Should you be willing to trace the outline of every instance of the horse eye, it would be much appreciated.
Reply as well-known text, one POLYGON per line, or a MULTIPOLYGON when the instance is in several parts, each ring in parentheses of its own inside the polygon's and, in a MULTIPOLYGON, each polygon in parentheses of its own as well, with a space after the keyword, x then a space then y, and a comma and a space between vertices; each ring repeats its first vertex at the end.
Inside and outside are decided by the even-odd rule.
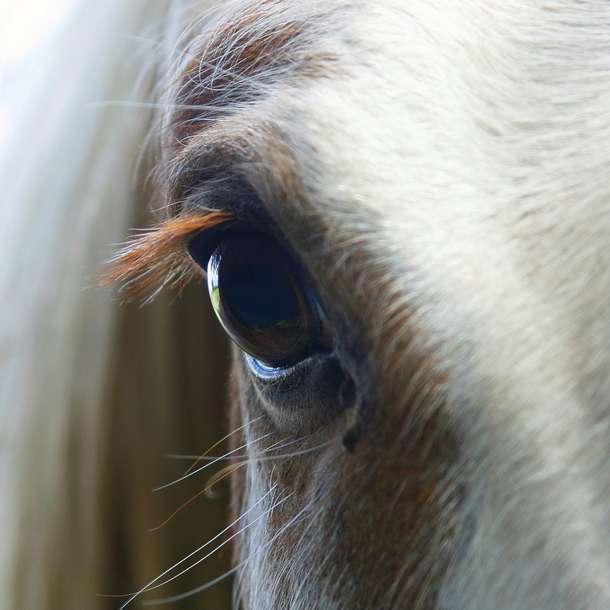
MULTIPOLYGON (((212 304, 218 319, 229 336, 241 349, 265 366, 277 368, 289 366, 309 356, 319 348, 321 333, 320 307, 310 287, 290 254, 273 239, 263 234, 233 232, 229 231, 212 252, 207 263, 207 283, 212 304)), ((196 237, 189 246, 190 253, 201 266, 205 265, 205 260, 198 260, 196 237)))

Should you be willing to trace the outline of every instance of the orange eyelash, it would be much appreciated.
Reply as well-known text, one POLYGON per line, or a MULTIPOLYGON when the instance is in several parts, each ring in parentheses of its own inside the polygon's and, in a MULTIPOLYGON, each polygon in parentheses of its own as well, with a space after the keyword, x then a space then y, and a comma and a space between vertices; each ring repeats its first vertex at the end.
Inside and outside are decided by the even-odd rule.
POLYGON ((107 267, 101 278, 101 286, 117 283, 121 285, 119 292, 128 300, 136 298, 144 298, 148 303, 165 287, 181 289, 200 272, 199 268, 193 263, 187 253, 186 247, 188 238, 201 231, 209 229, 231 220, 233 216, 229 213, 221 211, 210 211, 197 214, 184 215, 166 221, 142 235, 132 239, 108 262, 107 267))

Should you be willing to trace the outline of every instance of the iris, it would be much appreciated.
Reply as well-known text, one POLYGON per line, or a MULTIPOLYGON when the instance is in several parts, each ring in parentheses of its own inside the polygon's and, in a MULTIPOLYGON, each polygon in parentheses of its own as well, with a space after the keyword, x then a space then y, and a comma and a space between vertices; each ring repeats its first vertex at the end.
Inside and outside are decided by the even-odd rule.
MULTIPOLYGON (((234 232, 228 231, 212 251, 207 262, 207 280, 209 293, 214 310, 225 331, 240 348, 265 366, 277 368, 290 366, 307 357, 319 347, 322 327, 320 316, 320 308, 314 293, 294 258, 275 239, 261 233, 234 232)), ((189 248, 192 254, 198 250, 194 243, 189 248)))

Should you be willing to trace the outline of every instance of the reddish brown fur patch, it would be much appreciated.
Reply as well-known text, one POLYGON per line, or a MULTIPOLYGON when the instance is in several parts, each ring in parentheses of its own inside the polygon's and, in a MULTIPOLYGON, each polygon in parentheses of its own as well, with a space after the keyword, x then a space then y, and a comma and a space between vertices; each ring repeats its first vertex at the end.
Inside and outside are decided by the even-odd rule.
POLYGON ((154 296, 162 287, 169 286, 181 290, 199 271, 188 255, 186 249, 188 238, 199 232, 209 229, 231 220, 232 215, 222 211, 207 211, 200 214, 191 214, 170 219, 133 240, 113 257, 101 279, 102 286, 117 283, 121 284, 121 292, 129 299, 154 296))
POLYGON ((266 21, 265 5, 275 4, 268 1, 258 3, 232 21, 215 31, 210 39, 204 41, 204 48, 186 68, 181 79, 175 101, 183 107, 173 117, 174 134, 180 142, 200 131, 203 126, 235 109, 264 95, 264 84, 277 78, 277 73, 299 63, 293 42, 303 34, 303 25, 291 20, 277 25, 266 21))

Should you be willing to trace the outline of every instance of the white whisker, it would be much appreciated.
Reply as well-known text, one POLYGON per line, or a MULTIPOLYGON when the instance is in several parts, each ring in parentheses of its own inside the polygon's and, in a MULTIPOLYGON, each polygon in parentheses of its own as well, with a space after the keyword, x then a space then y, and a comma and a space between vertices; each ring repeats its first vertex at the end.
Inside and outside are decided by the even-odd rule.
POLYGON ((193 464, 186 470, 184 474, 188 474, 193 468, 208 455, 208 453, 217 447, 226 440, 238 432, 239 432, 246 428, 252 424, 260 420, 263 416, 262 415, 252 420, 250 420, 243 424, 224 436, 213 444, 204 452, 199 456, 195 456, 195 460, 193 464))
POLYGON ((261 453, 253 455, 246 454, 215 456, 206 456, 202 457, 191 454, 166 454, 166 459, 183 460, 191 460, 199 458, 200 461, 213 462, 222 460, 243 459, 253 463, 256 462, 276 460, 299 456, 324 448, 331 445, 334 441, 327 441, 318 445, 293 452, 276 455, 264 455, 268 452, 286 447, 303 439, 299 439, 296 441, 291 441, 283 445, 275 446, 271 446, 267 448, 261 453))
POLYGON ((240 446, 213 460, 194 470, 193 470, 170 482, 157 487, 153 489, 153 492, 157 492, 168 488, 177 484, 186 479, 191 477, 216 463, 225 459, 240 450, 247 448, 251 443, 260 441, 270 436, 272 433, 270 432, 263 435, 254 441, 251 441, 240 446))
MULTIPOLYGON (((278 537, 295 524, 298 520, 313 504, 308 503, 301 509, 266 542, 250 554, 247 558, 231 569, 220 576, 198 587, 177 595, 170 597, 151 600, 142 603, 145 606, 150 606, 176 602, 200 593, 223 580, 240 569, 260 553, 272 545, 278 537)), ((291 494, 283 499, 285 500, 293 494, 291 494)))
POLYGON ((146 592, 159 588, 169 583, 185 574, 207 559, 235 538, 248 529, 253 525, 272 512, 276 508, 285 502, 295 494, 292 492, 273 504, 273 505, 258 516, 222 542, 211 551, 174 576, 152 587, 148 587, 145 591, 146 592))
POLYGON ((124 604, 120 606, 119 610, 123 610, 134 600, 143 593, 149 590, 156 583, 166 575, 212 543, 229 530, 237 523, 241 520, 248 514, 276 489, 277 485, 274 485, 249 508, 230 524, 217 534, 205 543, 177 562, 156 577, 139 590, 131 595, 131 596, 124 604))

